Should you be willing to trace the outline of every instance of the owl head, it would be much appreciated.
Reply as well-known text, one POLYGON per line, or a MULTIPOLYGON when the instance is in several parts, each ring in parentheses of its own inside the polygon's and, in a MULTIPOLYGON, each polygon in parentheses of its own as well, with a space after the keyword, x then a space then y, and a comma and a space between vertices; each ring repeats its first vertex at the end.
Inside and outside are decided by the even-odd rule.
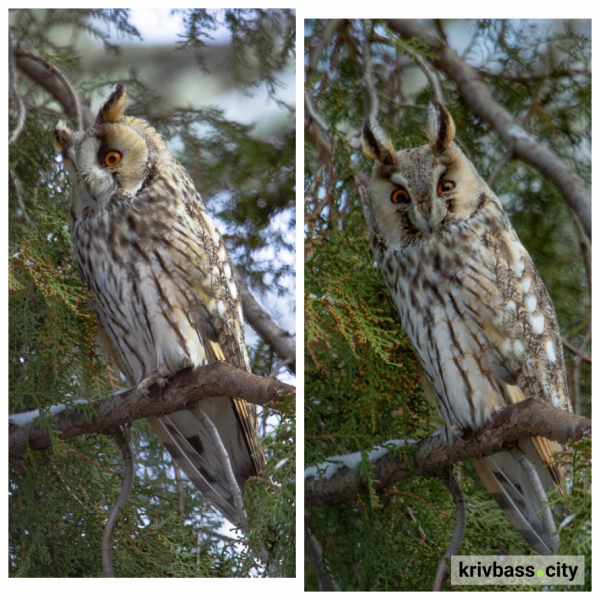
POLYGON ((364 125, 362 135, 364 152, 376 161, 370 183, 370 224, 388 245, 401 248, 425 243, 429 240, 452 230, 453 226, 469 219, 481 206, 487 187, 472 164, 454 141, 455 125, 452 118, 444 106, 436 102, 430 106, 428 128, 429 143, 421 147, 396 151, 374 118, 369 118, 364 125))
POLYGON ((159 157, 170 156, 162 138, 147 122, 138 118, 124 116, 127 100, 125 88, 119 84, 113 87, 102 103, 93 126, 82 132, 72 132, 64 122, 59 123, 54 132, 54 147, 62 155, 73 184, 73 217, 77 218, 85 209, 95 212, 106 208, 111 201, 133 197, 144 187, 149 185, 155 173, 159 157))

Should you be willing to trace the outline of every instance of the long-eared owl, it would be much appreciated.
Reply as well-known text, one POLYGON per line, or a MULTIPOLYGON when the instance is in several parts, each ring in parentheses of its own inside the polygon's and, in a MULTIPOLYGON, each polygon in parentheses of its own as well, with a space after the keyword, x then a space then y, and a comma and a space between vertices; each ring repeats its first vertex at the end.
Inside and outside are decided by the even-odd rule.
MULTIPOLYGON (((240 369, 250 370, 244 336, 241 300, 231 263, 223 241, 185 169, 174 158, 160 135, 143 119, 124 116, 127 99, 123 85, 116 85, 103 101, 93 125, 84 132, 72 132, 62 123, 54 132, 55 148, 61 152, 72 181, 71 231, 80 275, 94 295, 101 345, 130 384, 146 388, 154 381, 162 382, 185 367, 194 367, 225 359, 240 369)), ((193 483, 231 522, 241 521, 220 455, 202 421, 187 410, 149 420, 173 458, 193 483)), ((215 398, 202 401, 200 407, 216 427, 230 458, 234 474, 241 491, 248 478, 259 473, 265 460, 258 450, 255 407, 239 399, 215 398)))
MULTIPOLYGON (((527 251, 521 244, 498 199, 454 141, 455 125, 450 115, 440 103, 431 106, 429 121, 429 143, 422 147, 397 151, 374 119, 367 120, 363 129, 363 146, 367 155, 376 160, 371 178, 368 225, 372 249, 399 312, 402 324, 412 343, 445 424, 448 437, 478 432, 498 408, 536 395, 562 410, 571 411, 560 333, 551 299, 527 251)), ((473 461, 483 482, 531 547, 540 554, 556 551, 556 538, 541 516, 544 500, 514 452, 507 451, 473 461)), ((554 462, 553 455, 563 447, 558 443, 540 437, 521 440, 518 447, 536 471, 545 493, 564 481, 565 471, 554 462)))

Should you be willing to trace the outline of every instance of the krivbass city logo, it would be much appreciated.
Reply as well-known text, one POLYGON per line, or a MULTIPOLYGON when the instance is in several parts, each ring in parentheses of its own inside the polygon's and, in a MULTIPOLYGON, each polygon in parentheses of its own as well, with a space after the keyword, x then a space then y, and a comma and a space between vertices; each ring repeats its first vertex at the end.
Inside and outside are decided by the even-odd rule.
POLYGON ((584 556, 539 556, 451 556, 451 585, 584 585, 584 556))

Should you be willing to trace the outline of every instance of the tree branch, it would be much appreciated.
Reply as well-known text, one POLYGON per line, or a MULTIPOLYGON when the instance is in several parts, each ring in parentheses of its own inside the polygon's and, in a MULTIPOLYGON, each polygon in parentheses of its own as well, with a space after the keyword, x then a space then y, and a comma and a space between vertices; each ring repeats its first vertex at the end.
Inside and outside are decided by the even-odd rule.
POLYGON ((64 74, 57 68, 36 55, 16 48, 14 52, 17 66, 22 72, 46 90, 63 108, 68 117, 72 119, 77 125, 78 129, 87 129, 94 121, 94 116, 90 108, 86 105, 81 97, 74 89, 64 74))
POLYGON ((534 139, 506 109, 494 100, 490 91, 482 81, 475 69, 468 64, 441 38, 432 34, 416 20, 386 19, 388 26, 406 39, 416 38, 427 44, 429 50, 435 54, 434 65, 445 73, 454 82, 461 97, 474 114, 492 126, 509 150, 513 151, 515 157, 521 159, 535 167, 543 176, 556 185, 567 203, 579 219, 586 232, 587 236, 591 238, 591 202, 590 193, 583 181, 568 164, 549 149, 534 139))
POLYGON ((434 435, 422 441, 393 442, 396 446, 406 444, 415 446, 405 458, 390 454, 385 448, 371 454, 373 469, 366 478, 363 469, 344 466, 344 457, 337 457, 305 471, 305 505, 329 505, 355 499, 360 491, 366 491, 370 481, 376 491, 411 477, 436 474, 454 463, 472 458, 490 455, 511 447, 521 438, 539 436, 565 443, 571 440, 576 441, 591 433, 591 420, 556 408, 536 397, 500 409, 494 417, 474 438, 447 445, 443 436, 434 435), (318 475, 327 469, 326 475, 318 475))
POLYGON ((296 345, 292 336, 286 331, 274 322, 273 320, 263 309, 250 291, 246 283, 242 277, 238 276, 237 281, 242 300, 244 316, 247 322, 256 332, 273 350, 281 359, 290 361, 287 365, 290 370, 294 373, 296 372, 296 345))
MULTIPOLYGON (((94 414, 88 419, 83 412, 66 409, 57 414, 52 424, 53 431, 63 440, 90 433, 106 433, 123 424, 150 416, 160 416, 196 406, 205 398, 224 396, 243 399, 252 404, 276 406, 281 404, 283 394, 295 394, 295 388, 278 380, 265 378, 236 369, 223 360, 195 369, 186 369, 173 376, 162 390, 156 384, 149 389, 148 398, 142 397, 133 389, 112 395, 102 400, 93 408, 94 414)), ((38 450, 49 447, 52 443, 48 429, 37 421, 30 423, 9 424, 9 455, 23 455, 28 448, 38 450)))
POLYGON ((134 477, 134 462, 128 438, 122 428, 118 427, 111 434, 122 453, 124 461, 124 475, 121 490, 115 503, 111 508, 108 515, 104 531, 102 543, 102 560, 104 577, 114 577, 112 562, 112 550, 113 538, 117 520, 121 510, 126 504, 132 489, 134 477))

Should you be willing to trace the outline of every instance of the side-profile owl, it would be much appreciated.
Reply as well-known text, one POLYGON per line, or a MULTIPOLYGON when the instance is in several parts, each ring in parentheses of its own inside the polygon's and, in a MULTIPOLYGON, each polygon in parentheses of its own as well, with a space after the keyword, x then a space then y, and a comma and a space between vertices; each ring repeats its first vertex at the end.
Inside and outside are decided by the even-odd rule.
MULTIPOLYGON (((412 343, 446 426, 448 438, 476 433, 498 408, 536 395, 562 410, 571 411, 560 333, 551 299, 530 257, 514 231, 497 197, 454 141, 455 125, 450 115, 440 103, 431 106, 429 121, 429 143, 422 147, 397 151, 374 119, 367 120, 362 131, 364 152, 376 161, 370 182, 369 231, 372 249, 399 312, 402 324, 412 343)), ((483 482, 534 551, 544 554, 556 551, 554 526, 543 518, 544 496, 558 484, 562 484, 566 474, 553 460, 553 455, 564 448, 558 443, 539 437, 519 441, 520 455, 506 451, 473 461, 483 482), (542 494, 521 464, 525 455, 543 486, 542 494)))
MULTIPOLYGON (((170 152, 161 136, 143 119, 124 116, 127 99, 123 85, 116 85, 103 101, 93 125, 84 132, 72 132, 62 123, 54 131, 55 148, 61 152, 72 181, 73 192, 70 223, 75 255, 81 276, 95 297, 94 307, 98 317, 100 344, 131 385, 137 385, 142 394, 155 381, 161 383, 185 367, 195 367, 224 359, 240 369, 250 370, 244 335, 241 300, 231 263, 223 241, 186 171, 170 152)), ((149 420, 176 463, 216 508, 233 523, 241 521, 219 452, 200 418, 186 410, 149 420)), ((234 398, 215 398, 202 401, 199 406, 216 427, 229 456, 235 479, 243 492, 245 481, 262 470, 264 457, 258 449, 255 406, 234 398)))

